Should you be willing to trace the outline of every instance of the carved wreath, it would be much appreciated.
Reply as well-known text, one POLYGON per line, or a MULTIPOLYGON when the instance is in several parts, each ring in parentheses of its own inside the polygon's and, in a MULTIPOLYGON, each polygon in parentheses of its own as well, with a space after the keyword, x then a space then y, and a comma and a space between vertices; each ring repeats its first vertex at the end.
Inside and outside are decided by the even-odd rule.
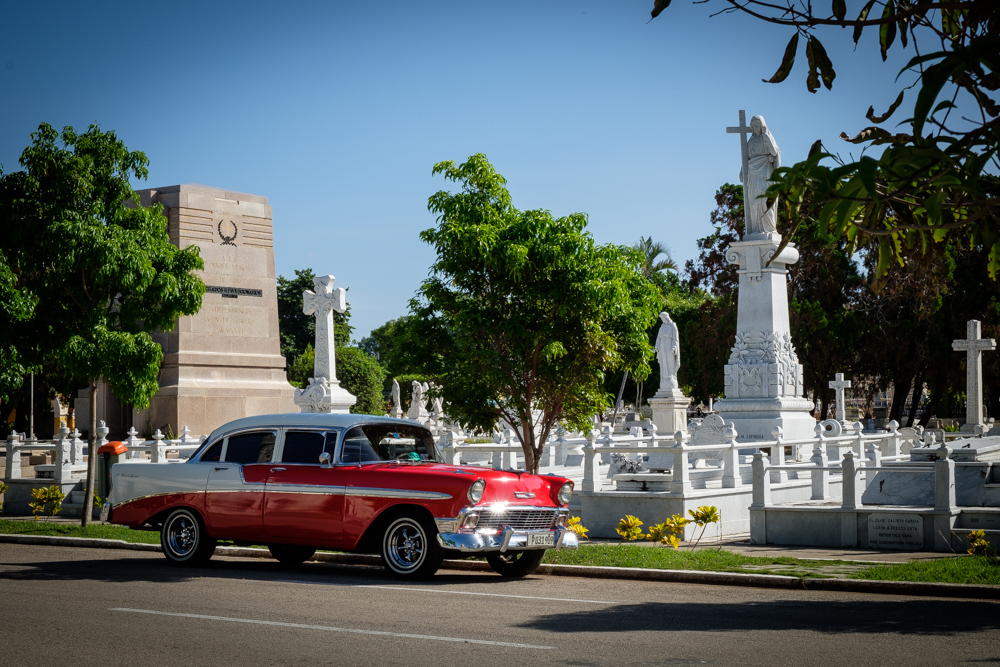
POLYGON ((232 228, 232 235, 230 236, 223 234, 222 227, 224 220, 220 220, 218 227, 218 231, 219 235, 222 240, 222 245, 237 246, 233 242, 236 238, 238 234, 238 226, 231 220, 227 221, 232 228))

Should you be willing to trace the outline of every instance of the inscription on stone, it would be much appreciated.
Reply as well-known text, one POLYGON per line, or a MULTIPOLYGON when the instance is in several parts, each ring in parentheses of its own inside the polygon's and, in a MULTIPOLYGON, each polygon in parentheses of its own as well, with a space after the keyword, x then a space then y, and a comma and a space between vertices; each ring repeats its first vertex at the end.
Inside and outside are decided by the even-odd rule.
POLYGON ((220 286, 206 286, 206 292, 221 294, 223 298, 237 298, 241 296, 263 297, 263 293, 261 289, 253 289, 232 287, 220 286))
POLYGON ((923 517, 918 515, 878 513, 872 513, 868 519, 868 527, 869 547, 874 548, 905 550, 911 549, 916 550, 922 549, 924 545, 923 532, 923 517))

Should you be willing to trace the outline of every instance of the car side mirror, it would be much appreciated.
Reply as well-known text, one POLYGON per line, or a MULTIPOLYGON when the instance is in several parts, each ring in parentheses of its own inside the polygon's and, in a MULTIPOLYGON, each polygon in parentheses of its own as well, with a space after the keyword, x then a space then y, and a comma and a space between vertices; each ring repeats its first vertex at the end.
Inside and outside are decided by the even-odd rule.
POLYGON ((320 453, 318 458, 320 463, 321 467, 331 467, 331 457, 329 453, 324 451, 320 453))

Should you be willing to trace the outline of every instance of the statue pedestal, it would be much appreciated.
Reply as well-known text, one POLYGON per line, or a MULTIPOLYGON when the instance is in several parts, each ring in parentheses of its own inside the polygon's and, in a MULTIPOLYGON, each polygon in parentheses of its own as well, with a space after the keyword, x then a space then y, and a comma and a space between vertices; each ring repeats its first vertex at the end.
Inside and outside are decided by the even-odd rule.
POLYGON ((646 401, 652 410, 652 422, 657 426, 657 435, 671 437, 678 431, 687 432, 687 407, 691 404, 691 399, 683 395, 680 390, 676 390, 672 393, 661 391, 646 401))
POLYGON ((310 378, 310 384, 304 389, 296 389, 294 401, 303 413, 338 413, 345 414, 350 412, 350 408, 356 403, 356 397, 340 386, 338 381, 332 382, 323 377, 319 378, 310 378))
POLYGON ((725 398, 716 402, 715 407, 724 421, 733 423, 739 442, 771 440, 773 427, 781 426, 784 439, 804 439, 814 437, 815 419, 809 414, 813 408, 812 402, 803 398, 803 372, 790 337, 786 282, 787 266, 797 262, 800 254, 792 244, 787 245, 780 254, 775 254, 781 237, 773 233, 767 237, 733 243, 727 251, 727 261, 738 265, 739 283, 737 333, 729 362, 725 367, 725 398))

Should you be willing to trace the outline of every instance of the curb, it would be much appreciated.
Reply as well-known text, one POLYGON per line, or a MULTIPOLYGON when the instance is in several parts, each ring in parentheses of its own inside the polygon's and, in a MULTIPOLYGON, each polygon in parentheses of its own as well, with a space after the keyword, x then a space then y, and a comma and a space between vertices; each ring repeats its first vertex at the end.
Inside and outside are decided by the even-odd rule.
MULTIPOLYGON (((619 567, 541 564, 535 574, 578 577, 753 587, 798 590, 862 593, 992 600, 1000 600, 1000 586, 942 583, 799 578, 793 576, 686 570, 665 570, 619 567)), ((129 550, 151 552, 161 552, 161 546, 153 544, 131 543, 122 540, 14 534, 0 534, 0 543, 129 550)), ((359 554, 319 552, 310 560, 337 564, 382 567, 381 556, 359 554)), ((229 557, 274 559, 267 549, 223 546, 217 549, 216 554, 229 557)), ((445 560, 442 567, 451 570, 492 572, 490 565, 481 561, 459 560, 445 560)))

